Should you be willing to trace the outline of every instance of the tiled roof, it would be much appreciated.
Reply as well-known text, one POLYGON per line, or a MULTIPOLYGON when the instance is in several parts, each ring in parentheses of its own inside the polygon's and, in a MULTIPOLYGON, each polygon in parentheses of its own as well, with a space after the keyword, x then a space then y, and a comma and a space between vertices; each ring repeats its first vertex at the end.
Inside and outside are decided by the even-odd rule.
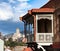
POLYGON ((43 12, 45 13, 48 12, 52 12, 52 14, 55 10, 55 4, 56 0, 49 0, 48 3, 45 4, 45 5, 38 9, 32 9, 32 12, 41 12, 39 13, 43 12))
POLYGON ((59 3, 60 5, 60 0, 49 0, 45 5, 40 8, 36 9, 28 10, 28 13, 25 15, 22 17, 28 17, 26 15, 32 15, 32 13, 54 13, 54 12, 57 7, 57 5, 59 5, 58 8, 60 6, 59 3))
POLYGON ((32 12, 54 12, 56 10, 52 8, 41 8, 39 9, 32 9, 32 12))

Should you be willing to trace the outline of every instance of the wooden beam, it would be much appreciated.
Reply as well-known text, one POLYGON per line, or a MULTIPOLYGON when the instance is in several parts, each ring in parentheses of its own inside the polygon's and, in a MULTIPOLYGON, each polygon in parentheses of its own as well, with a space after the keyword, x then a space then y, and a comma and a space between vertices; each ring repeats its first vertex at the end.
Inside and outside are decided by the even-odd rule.
POLYGON ((37 16, 33 15, 34 19, 34 26, 33 24, 34 28, 34 41, 36 41, 36 17, 37 16))

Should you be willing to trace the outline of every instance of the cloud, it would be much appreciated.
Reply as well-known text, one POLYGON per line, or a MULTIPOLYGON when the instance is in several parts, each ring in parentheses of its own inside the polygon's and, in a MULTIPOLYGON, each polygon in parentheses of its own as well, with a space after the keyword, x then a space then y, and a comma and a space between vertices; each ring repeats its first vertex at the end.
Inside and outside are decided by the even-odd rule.
POLYGON ((16 12, 24 12, 24 10, 28 9, 32 6, 26 2, 23 2, 19 4, 18 5, 13 7, 14 8, 16 12))
POLYGON ((0 20, 7 20, 12 18, 14 14, 13 13, 11 6, 7 3, 4 2, 0 4, 0 20))
POLYGON ((15 3, 17 1, 13 0, 8 0, 10 4, 11 3, 15 3))
POLYGON ((26 2, 31 0, 7 0, 11 3, 15 3, 17 1, 22 2, 26 2))
POLYGON ((14 11, 14 15, 15 15, 14 21, 16 21, 16 19, 19 20, 19 17, 24 15, 28 12, 26 11, 32 6, 26 2, 22 2, 13 7, 14 11))
POLYGON ((22 2, 20 5, 21 7, 25 9, 26 8, 30 8, 32 6, 26 2, 22 2))
POLYGON ((19 18, 19 17, 24 15, 28 12, 27 11, 31 6, 27 1, 30 1, 28 0, 19 0, 20 2, 17 2, 18 0, 17 1, 15 0, 9 0, 8 4, 7 2, 4 2, 0 3, 0 20, 4 20, 2 21, 7 20, 16 21, 20 21, 19 18), (25 2, 21 2, 22 1, 26 1, 25 2), (11 5, 11 3, 12 3, 12 4, 11 5))
POLYGON ((26 1, 24 2, 29 1, 31 0, 19 0, 18 1, 23 2, 26 1))
POLYGON ((8 0, 10 4, 11 3, 16 3, 17 1, 20 2, 26 2, 31 0, 8 0))

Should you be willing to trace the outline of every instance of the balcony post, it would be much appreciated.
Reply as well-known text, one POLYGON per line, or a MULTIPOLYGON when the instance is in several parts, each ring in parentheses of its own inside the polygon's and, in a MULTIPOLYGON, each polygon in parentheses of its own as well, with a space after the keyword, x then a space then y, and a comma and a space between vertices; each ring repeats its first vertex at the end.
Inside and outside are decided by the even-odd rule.
POLYGON ((26 28, 27 30, 27 25, 25 21, 24 23, 24 28, 25 38, 27 38, 26 33, 27 35, 26 28))
POLYGON ((36 17, 37 16, 33 15, 34 19, 34 25, 33 23, 34 29, 34 41, 36 41, 36 17))

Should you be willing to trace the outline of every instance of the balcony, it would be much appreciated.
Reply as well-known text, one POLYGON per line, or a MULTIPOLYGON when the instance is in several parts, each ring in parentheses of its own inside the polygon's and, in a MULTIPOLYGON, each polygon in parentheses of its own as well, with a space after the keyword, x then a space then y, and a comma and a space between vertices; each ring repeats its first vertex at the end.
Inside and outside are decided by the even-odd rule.
POLYGON ((52 43, 53 41, 53 34, 51 33, 37 33, 36 36, 36 41, 40 43, 52 43))

